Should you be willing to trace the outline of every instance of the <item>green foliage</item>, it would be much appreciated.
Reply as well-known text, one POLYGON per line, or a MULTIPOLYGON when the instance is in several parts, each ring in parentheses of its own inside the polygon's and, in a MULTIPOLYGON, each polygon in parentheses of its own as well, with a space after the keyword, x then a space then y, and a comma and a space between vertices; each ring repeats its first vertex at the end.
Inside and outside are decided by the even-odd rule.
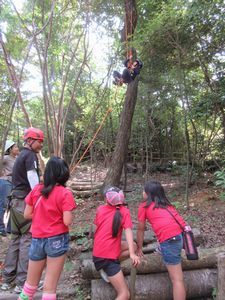
POLYGON ((64 270, 67 272, 72 272, 70 271, 74 270, 74 266, 73 262, 69 261, 66 261, 64 265, 64 270))
POLYGON ((217 298, 217 288, 213 288, 212 293, 213 300, 216 300, 217 298))
POLYGON ((215 186, 218 186, 222 188, 225 188, 225 168, 221 169, 223 170, 218 171, 217 170, 214 174, 216 178, 215 184, 217 185, 215 186))
MULTIPOLYGON (((174 202, 171 202, 173 206, 177 209, 181 208, 183 206, 181 202, 176 201, 172 201, 174 202)), ((170 195, 170 197, 171 197, 171 196, 170 195)))
POLYGON ((186 221, 191 224, 193 222, 194 223, 198 220, 196 216, 189 215, 186 217, 186 221))
POLYGON ((221 169, 223 170, 217 171, 215 172, 214 175, 216 177, 215 184, 217 186, 224 190, 223 191, 222 190, 219 197, 221 201, 225 201, 225 190, 224 192, 225 186, 225 168, 221 169))
MULTIPOLYGON (((161 1, 147 0, 143 1, 137 0, 138 18, 137 27, 131 43, 144 63, 140 76, 137 104, 133 119, 132 132, 129 147, 129 159, 143 162, 146 156, 150 157, 153 152, 173 154, 176 150, 186 154, 188 146, 191 158, 203 166, 205 158, 215 157, 222 158, 224 154, 224 126, 225 83, 224 76, 221 72, 224 68, 225 25, 223 21, 224 7, 222 0, 208 1, 194 1, 177 0, 161 1), (189 146, 185 141, 185 120, 189 137, 189 146)), ((78 157, 92 138, 109 106, 113 106, 113 111, 106 121, 94 144, 93 153, 100 154, 105 157, 113 151, 127 86, 120 87, 115 98, 116 88, 102 79, 106 76, 99 68, 99 61, 94 57, 88 44, 92 30, 99 39, 112 39, 107 51, 106 67, 113 71, 119 61, 119 67, 124 57, 124 48, 126 43, 121 44, 120 31, 124 26, 124 4, 120 1, 88 1, 88 5, 83 1, 77 0, 56 2, 52 21, 43 28, 50 16, 51 1, 33 1, 25 1, 19 18, 10 1, 5 1, 1 8, 1 26, 7 49, 18 73, 25 57, 34 32, 41 30, 37 35, 26 65, 39 67, 41 81, 40 61, 36 49, 38 45, 43 67, 43 54, 46 46, 48 81, 48 86, 53 108, 44 106, 44 95, 32 96, 27 91, 22 93, 25 105, 34 126, 44 128, 46 123, 50 124, 58 110, 61 100, 63 104, 63 116, 73 96, 73 100, 69 109, 66 121, 63 152, 69 160, 84 135, 84 138, 78 157), (87 57, 82 65, 85 50, 87 50, 87 57), (79 79, 75 86, 76 75, 79 79)), ((0 57, 0 102, 1 106, 0 123, 4 126, 0 129, 1 137, 8 120, 7 114, 15 93, 3 57, 0 57)), ((20 135, 26 124, 19 104, 13 116, 11 131, 13 136, 20 135)), ((32 79, 32 72, 26 70, 23 75, 22 84, 27 78, 32 79)), ((175 166, 171 170, 176 174, 185 174, 185 170, 175 166)), ((47 146, 43 151, 48 154, 47 146)))
POLYGON ((77 300, 81 300, 85 299, 85 297, 84 292, 80 286, 76 286, 75 288, 75 292, 76 298, 77 300))

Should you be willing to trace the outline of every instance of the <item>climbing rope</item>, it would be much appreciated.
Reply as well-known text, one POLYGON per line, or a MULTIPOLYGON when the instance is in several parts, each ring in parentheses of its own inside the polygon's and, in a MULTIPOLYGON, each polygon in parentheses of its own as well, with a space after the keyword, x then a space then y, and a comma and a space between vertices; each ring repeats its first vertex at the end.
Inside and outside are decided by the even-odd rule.
POLYGON ((105 116, 104 116, 102 121, 95 133, 93 137, 89 143, 87 147, 82 155, 78 161, 72 169, 71 172, 72 173, 76 168, 82 160, 87 152, 90 148, 98 134, 102 127, 105 121, 109 114, 110 113, 112 112, 112 108, 109 108, 106 113, 105 116))

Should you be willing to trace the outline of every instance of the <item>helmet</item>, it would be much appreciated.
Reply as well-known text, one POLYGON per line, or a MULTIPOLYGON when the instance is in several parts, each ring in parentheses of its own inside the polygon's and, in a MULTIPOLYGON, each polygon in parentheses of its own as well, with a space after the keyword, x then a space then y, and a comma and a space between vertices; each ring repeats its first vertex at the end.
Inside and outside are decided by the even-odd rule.
POLYGON ((30 138, 35 140, 39 140, 43 141, 44 139, 44 135, 43 131, 37 128, 31 127, 25 130, 23 138, 25 142, 28 138, 30 138))
POLYGON ((5 144, 4 153, 6 153, 12 146, 16 144, 16 143, 10 140, 7 140, 5 144))
POLYGON ((124 195, 123 191, 116 187, 110 187, 106 189, 104 193, 107 203, 113 206, 121 205, 124 204, 124 195))

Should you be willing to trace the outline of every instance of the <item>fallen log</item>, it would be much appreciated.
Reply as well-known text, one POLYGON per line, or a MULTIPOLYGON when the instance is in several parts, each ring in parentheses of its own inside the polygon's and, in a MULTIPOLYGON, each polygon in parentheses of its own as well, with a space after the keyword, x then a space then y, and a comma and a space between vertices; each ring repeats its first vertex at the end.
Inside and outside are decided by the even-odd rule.
POLYGON ((86 198, 87 198, 95 194, 99 193, 99 190, 95 189, 91 190, 85 190, 81 191, 73 190, 72 191, 75 197, 86 198))
MULTIPOLYGON (((156 242, 156 238, 154 232, 150 230, 146 230, 144 233, 144 238, 143 243, 144 245, 154 242, 156 242)), ((137 232, 138 231, 134 229, 132 230, 133 232, 133 237, 135 242, 136 242, 137 232)), ((123 232, 122 238, 123 240, 127 239, 125 237, 125 232, 123 232)))
POLYGON ((89 182, 74 182, 69 185, 71 189, 78 191, 89 190, 96 189, 100 189, 102 187, 103 183, 104 182, 93 182, 87 181, 89 182))
MULTIPOLYGON (((184 253, 182 253, 182 266, 183 270, 189 270, 209 268, 217 268, 217 257, 221 252, 225 251, 225 245, 217 248, 203 249, 199 249, 199 260, 191 261, 186 259, 184 253)), ((137 274, 141 274, 158 273, 165 272, 167 271, 160 254, 155 253, 153 254, 149 254, 145 255, 139 266, 137 268, 137 274)), ((89 279, 100 278, 99 272, 97 272, 91 259, 83 259, 81 266, 81 270, 83 277, 89 279)), ((124 275, 129 275, 131 270, 131 263, 130 258, 121 262, 121 267, 124 275)))
MULTIPOLYGON (((173 299, 172 292, 172 286, 169 278, 168 273, 162 273, 160 274, 137 275, 136 280, 135 286, 136 300, 169 300, 173 299)), ((191 299, 199 297, 208 297, 212 295, 212 290, 216 287, 217 283, 217 269, 201 269, 203 270, 184 271, 184 277, 187 295, 187 299, 191 299)), ((92 280, 91 285, 91 300, 112 300, 116 298, 116 293, 111 284, 108 284, 101 279, 99 280, 92 280)), ((130 287, 130 275, 126 279, 130 287)))
MULTIPOLYGON (((157 241, 154 232, 151 230, 146 230, 144 233, 144 239, 143 243, 144 245, 143 249, 146 249, 146 253, 149 253, 147 249, 148 248, 144 246, 146 245, 157 241)), ((199 229, 198 228, 194 228, 192 229, 195 239, 196 245, 198 246, 203 243, 203 236, 201 234, 199 229)), ((137 234, 137 230, 133 229, 133 235, 134 241, 138 241, 136 240, 137 234)), ((125 233, 123 233, 123 237, 122 235, 123 240, 125 240, 125 233)))
POLYGON ((224 286, 225 278, 225 253, 222 253, 218 255, 218 278, 217 295, 217 300, 224 300, 225 296, 225 284, 224 286))

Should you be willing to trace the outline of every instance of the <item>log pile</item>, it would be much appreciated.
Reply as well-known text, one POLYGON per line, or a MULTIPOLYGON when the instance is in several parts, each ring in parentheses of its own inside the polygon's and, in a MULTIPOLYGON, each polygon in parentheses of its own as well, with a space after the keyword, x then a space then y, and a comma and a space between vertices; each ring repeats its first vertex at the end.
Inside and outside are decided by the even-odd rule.
POLYGON ((103 182, 99 182, 83 181, 74 181, 76 182, 71 182, 69 186, 73 192, 73 193, 75 197, 83 198, 87 198, 92 196, 95 194, 99 193, 101 188, 103 184, 103 182))
MULTIPOLYGON (((135 297, 136 300, 169 300, 173 299, 172 294, 172 286, 168 277, 168 273, 159 273, 155 274, 137 275, 135 285, 136 296, 135 297)), ((202 270, 184 271, 184 275, 187 294, 187 299, 191 299, 199 297, 208 297, 212 295, 212 289, 216 286, 217 278, 217 269, 200 269, 202 270)), ((116 295, 115 291, 111 285, 106 283, 102 280, 92 280, 91 285, 91 300, 111 300, 115 299, 116 295)), ((130 276, 127 276, 126 279, 129 286, 130 280, 130 276)))
MULTIPOLYGON (((218 274, 217 271, 217 264, 218 256, 225 251, 225 246, 208 249, 199 249, 199 260, 195 261, 188 261, 185 257, 184 252, 182 255, 182 267, 184 271, 184 275, 187 294, 187 299, 190 299, 204 297, 211 297, 213 289, 217 287, 218 274)), ((136 300, 143 299, 141 300, 153 299, 168 300, 172 299, 172 288, 167 271, 162 261, 160 254, 156 253, 152 253, 150 254, 146 254, 142 262, 137 268, 137 273, 135 285, 136 300)), ((111 285, 106 283, 100 278, 99 274, 95 269, 94 265, 91 259, 84 259, 82 262, 81 270, 84 278, 91 279, 92 300, 111 299, 115 299, 115 292, 111 285)), ((129 285, 130 283, 130 274, 132 269, 129 258, 121 263, 121 268, 129 285)))
MULTIPOLYGON (((151 253, 153 253, 157 247, 158 245, 156 241, 156 238, 152 230, 146 230, 144 234, 143 251, 144 254, 151 253)), ((201 234, 199 229, 198 228, 194 228, 192 229, 195 239, 196 246, 199 246, 203 244, 204 240, 203 236, 201 234)), ((136 238, 137 234, 136 230, 133 230, 133 234, 135 242, 136 242, 136 238)), ((125 239, 125 234, 123 237, 124 241, 125 239)))

